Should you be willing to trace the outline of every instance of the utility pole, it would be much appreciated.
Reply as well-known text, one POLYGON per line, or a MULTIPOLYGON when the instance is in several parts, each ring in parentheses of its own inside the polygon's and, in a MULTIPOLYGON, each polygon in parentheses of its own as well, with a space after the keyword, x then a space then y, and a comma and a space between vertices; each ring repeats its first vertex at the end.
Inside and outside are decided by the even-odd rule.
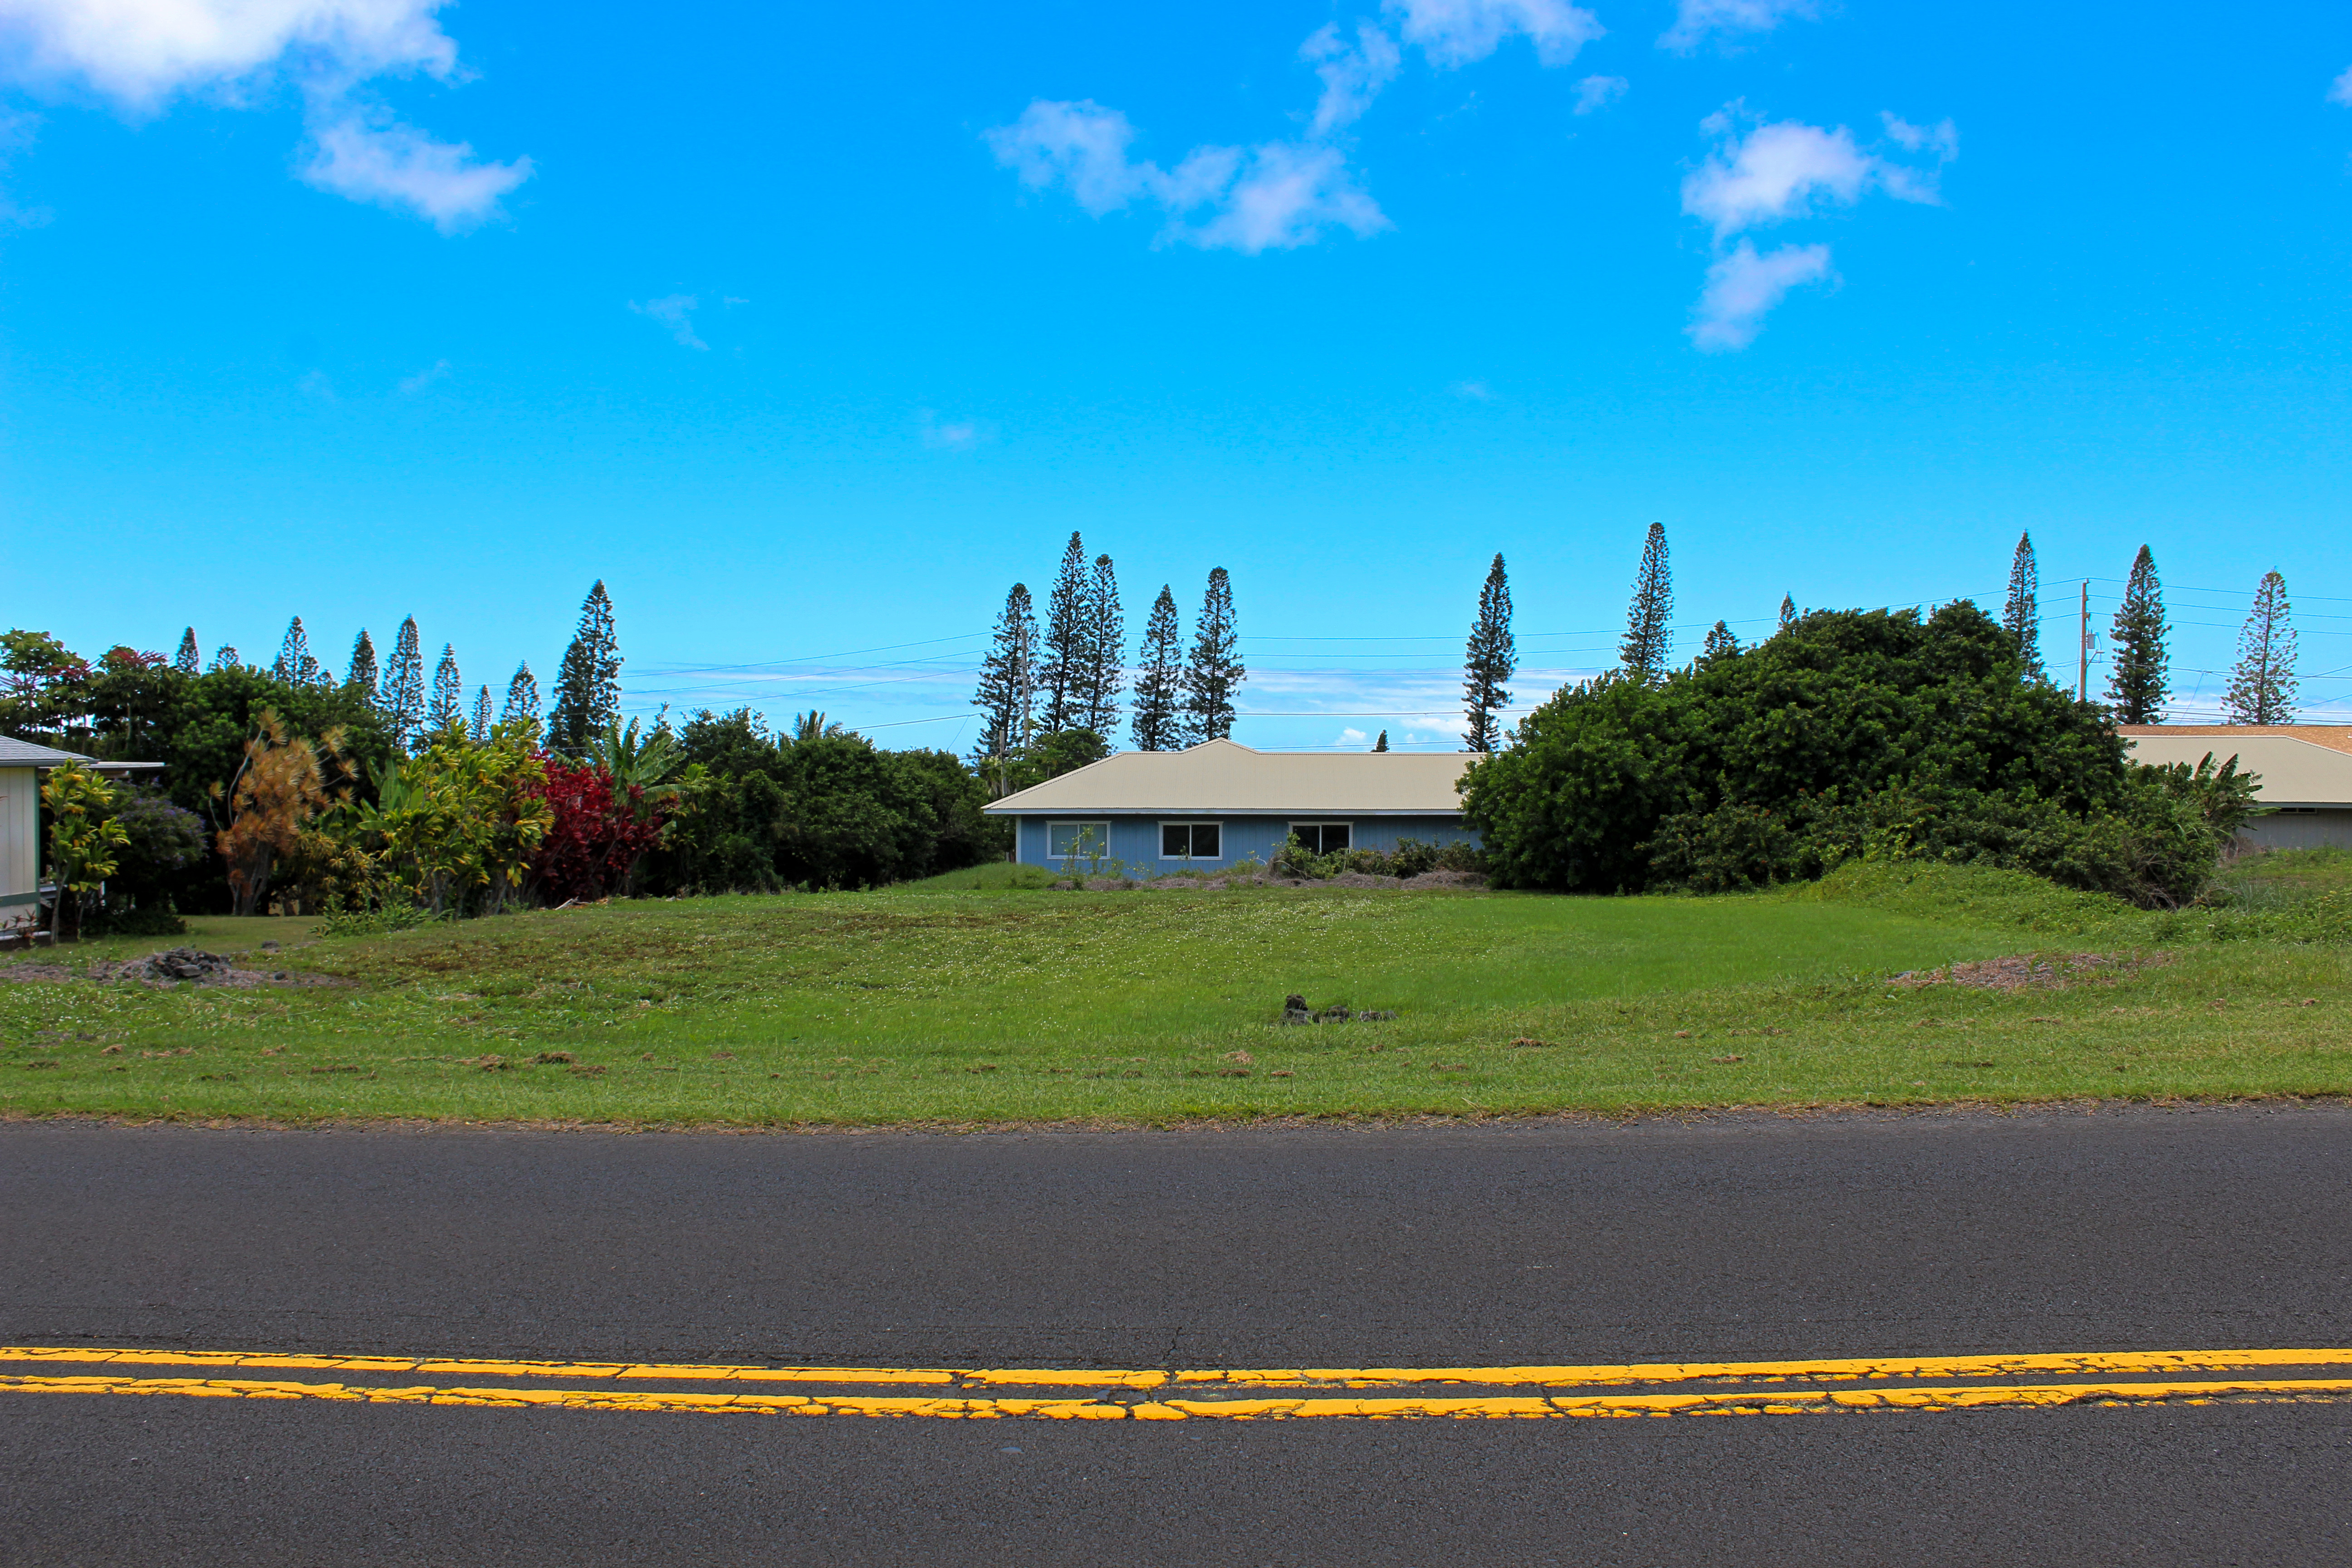
POLYGON ((2080 630, 2080 660, 2078 679, 2078 702, 2087 701, 2087 675, 2088 658, 2092 645, 2092 635, 2088 608, 2088 583, 2086 578, 2082 590, 2080 630))

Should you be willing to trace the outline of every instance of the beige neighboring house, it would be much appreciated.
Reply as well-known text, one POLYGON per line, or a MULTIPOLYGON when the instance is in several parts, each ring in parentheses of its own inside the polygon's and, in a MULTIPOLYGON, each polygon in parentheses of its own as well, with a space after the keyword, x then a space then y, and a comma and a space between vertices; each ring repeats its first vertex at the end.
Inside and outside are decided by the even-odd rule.
POLYGON ((59 749, 0 736, 0 929, 35 922, 41 902, 38 795, 40 773, 67 763, 86 763, 109 778, 121 779, 141 772, 160 769, 163 764, 148 763, 105 763, 59 749))
POLYGON ((2259 800, 2270 812, 2251 821, 2239 834, 2239 843, 2252 848, 2352 847, 2352 726, 2306 725, 2118 725, 2133 761, 2152 764, 2199 763, 2209 752, 2218 764, 2236 756, 2240 772, 2260 775, 2259 800))

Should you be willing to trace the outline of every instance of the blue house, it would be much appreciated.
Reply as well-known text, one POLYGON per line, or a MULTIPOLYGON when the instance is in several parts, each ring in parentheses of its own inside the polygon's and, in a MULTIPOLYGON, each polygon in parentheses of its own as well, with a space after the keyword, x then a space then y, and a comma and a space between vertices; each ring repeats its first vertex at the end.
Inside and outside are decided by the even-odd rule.
POLYGON ((1016 860, 1051 868, 1088 869, 1116 861, 1135 876, 1223 868, 1247 857, 1268 862, 1293 833, 1318 854, 1355 847, 1391 851, 1400 840, 1477 843, 1477 834, 1464 826, 1456 786, 1475 753, 1345 752, 1265 752, 1218 739, 1179 752, 1124 752, 990 804, 985 813, 1016 821, 1016 860))

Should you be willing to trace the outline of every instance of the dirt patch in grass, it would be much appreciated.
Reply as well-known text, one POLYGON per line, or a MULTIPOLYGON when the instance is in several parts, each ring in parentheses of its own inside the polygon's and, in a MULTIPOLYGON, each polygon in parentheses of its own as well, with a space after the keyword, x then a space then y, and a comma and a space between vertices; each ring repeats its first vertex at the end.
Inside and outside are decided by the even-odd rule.
POLYGON ((2129 957, 2095 953, 2080 953, 2072 955, 2044 956, 2023 954, 1954 963, 1934 970, 1908 972, 1894 976, 1890 984, 1907 988, 1948 985, 2007 993, 2031 989, 2061 989, 2087 979, 2111 979, 2168 961, 2169 954, 2155 953, 2129 957))
POLYGON ((197 954, 205 963, 168 963, 186 949, 125 961, 93 960, 82 974, 68 964, 26 963, 0 966, 0 981, 55 984, 85 978, 96 984, 125 983, 166 989, 186 982, 205 988, 250 989, 265 986, 336 986, 349 984, 331 977, 281 969, 238 968, 226 955, 197 954))

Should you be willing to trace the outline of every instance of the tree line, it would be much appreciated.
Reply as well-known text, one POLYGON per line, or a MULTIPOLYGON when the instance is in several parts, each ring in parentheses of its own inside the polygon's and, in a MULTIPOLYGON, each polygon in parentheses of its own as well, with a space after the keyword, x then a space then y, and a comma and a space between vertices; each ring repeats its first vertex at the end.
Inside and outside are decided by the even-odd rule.
MULTIPOLYGON (((413 615, 399 624, 390 657, 382 659, 367 628, 359 630, 341 679, 312 651, 303 619, 294 616, 268 673, 286 685, 305 689, 341 689, 378 716, 393 744, 404 748, 423 736, 459 729, 477 743, 485 742, 496 723, 543 720, 547 746, 567 756, 581 757, 618 712, 622 662, 610 594, 599 578, 583 601, 577 630, 561 658, 552 702, 542 717, 540 687, 528 661, 521 661, 508 683, 502 702, 495 704, 488 685, 478 686, 469 703, 453 644, 444 643, 428 686, 420 630, 413 615)), ((208 668, 203 665, 195 629, 184 628, 172 668, 185 679, 247 668, 235 646, 218 646, 208 668)), ((160 663, 160 656, 142 655, 142 658, 160 663)))
POLYGON ((776 734, 751 710, 622 724, 618 713, 621 655, 610 597, 601 580, 590 590, 543 715, 529 665, 520 668, 498 712, 484 687, 466 704, 454 651, 446 643, 430 688, 415 617, 403 621, 383 665, 364 631, 341 679, 318 659, 298 618, 272 663, 247 663, 229 647, 200 668, 193 627, 183 635, 176 658, 121 646, 86 661, 46 632, 0 633, 0 731, 106 760, 161 763, 160 773, 123 785, 76 766, 53 770, 43 790, 42 838, 58 888, 50 919, 69 930, 85 914, 100 929, 167 935, 190 913, 280 910, 378 926, 622 894, 868 886, 955 869, 1004 852, 1006 826, 979 815, 988 792, 959 758, 942 752, 886 752, 813 712, 776 734))
MULTIPOLYGON (((994 626, 974 697, 983 727, 970 759, 1000 796, 1108 755, 1127 704, 1126 626, 1112 558, 1105 552, 1088 559, 1080 532, 1072 531, 1049 593, 1042 635, 1032 594, 1025 583, 1013 584, 994 626)), ((1137 750, 1174 750, 1229 736, 1236 716, 1235 695, 1245 679, 1229 574, 1222 565, 1209 572, 1202 605, 1187 644, 1171 585, 1163 584, 1147 618, 1134 665, 1130 732, 1137 750)))
MULTIPOLYGON (((2160 724, 2173 694, 2162 588, 2152 551, 2143 544, 2133 560, 2108 632, 2111 647, 2103 701, 2113 722, 2129 725, 2160 724)), ((2242 629, 2221 707, 2223 721, 2233 724, 2277 724, 2295 721, 2297 645, 2284 577, 2274 569, 2262 576, 2242 629)), ((1497 553, 1481 591, 1465 656, 1463 747, 1473 753, 1492 753, 1505 742, 1500 717, 1511 701, 1507 685, 1517 668, 1505 559, 1497 553)), ((1619 651, 1618 669, 1628 677, 1654 681, 1667 676, 1672 660, 1674 595, 1666 531, 1655 521, 1647 528, 1619 651)), ((1999 626, 2016 645, 2021 677, 2057 687, 2041 654, 2038 570, 2030 533, 2021 533, 2014 551, 1999 626)), ((1720 618, 1705 635, 1695 666, 1743 651, 1743 644, 1720 618)), ((1783 595, 1775 631, 1785 632, 1801 618, 1791 595, 1783 595)))

